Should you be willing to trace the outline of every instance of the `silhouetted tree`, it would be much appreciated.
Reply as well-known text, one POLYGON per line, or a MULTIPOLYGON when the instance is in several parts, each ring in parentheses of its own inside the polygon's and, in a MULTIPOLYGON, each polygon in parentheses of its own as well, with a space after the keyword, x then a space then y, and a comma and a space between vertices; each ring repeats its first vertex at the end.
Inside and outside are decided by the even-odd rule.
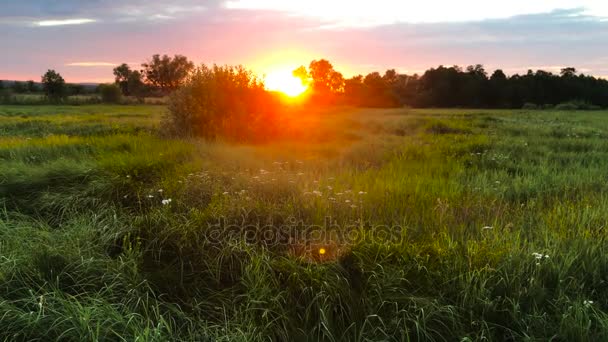
POLYGON ((32 93, 34 93, 38 91, 38 87, 37 86, 33 80, 28 80, 26 83, 26 88, 27 92, 32 93))
POLYGON ((59 101, 65 97, 66 91, 65 81, 60 74, 53 70, 48 70, 42 77, 41 81, 43 85, 43 89, 48 99, 52 101, 59 101))
POLYGON ((315 60, 310 63, 309 70, 310 83, 314 94, 323 97, 329 97, 343 91, 344 87, 344 79, 341 73, 335 71, 332 64, 326 60, 322 59, 320 60, 315 60))
POLYGON ((158 88, 164 93, 176 90, 183 83, 194 68, 194 64, 188 60, 185 56, 180 55, 176 55, 172 58, 166 55, 161 56, 157 54, 153 56, 151 60, 142 64, 145 79, 153 86, 158 88))

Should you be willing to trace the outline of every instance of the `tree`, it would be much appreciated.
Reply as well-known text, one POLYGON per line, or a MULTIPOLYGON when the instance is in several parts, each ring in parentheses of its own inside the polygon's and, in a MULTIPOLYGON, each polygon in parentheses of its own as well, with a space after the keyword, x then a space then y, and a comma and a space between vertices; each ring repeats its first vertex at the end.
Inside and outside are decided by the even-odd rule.
POLYGON ((37 86, 33 80, 28 80, 26 83, 26 88, 27 92, 32 93, 34 93, 38 91, 38 87, 37 86))
POLYGON ((561 69, 561 73, 560 73, 562 77, 575 77, 577 72, 576 68, 572 67, 569 67, 561 69))
POLYGON ((65 81, 61 75, 54 70, 48 70, 42 77, 41 81, 43 85, 43 89, 48 99, 52 101, 58 101, 64 98, 66 90, 65 81))
POLYGON ((157 54, 153 56, 151 60, 142 64, 144 74, 145 78, 152 86, 157 87, 164 93, 170 92, 176 90, 187 78, 194 68, 194 64, 184 56, 180 55, 176 55, 172 58, 166 55, 161 56, 157 54))
POLYGON ((0 81, 0 90, 4 90, 5 88, 4 83, 1 79, 0 81))
POLYGON ((128 84, 129 77, 130 77, 133 71, 130 68, 126 63, 124 63, 119 66, 113 69, 113 73, 115 77, 115 81, 120 87, 122 91, 125 95, 129 95, 128 84))
POLYGON ((342 74, 334 70, 333 65, 328 61, 324 59, 319 60, 313 60, 310 64, 309 69, 309 73, 312 83, 312 89, 319 94, 326 95, 332 94, 343 91, 344 81, 342 74))
POLYGON ((300 66, 292 72, 293 76, 299 78, 304 85, 308 85, 310 80, 310 76, 309 76, 308 72, 304 66, 300 66))

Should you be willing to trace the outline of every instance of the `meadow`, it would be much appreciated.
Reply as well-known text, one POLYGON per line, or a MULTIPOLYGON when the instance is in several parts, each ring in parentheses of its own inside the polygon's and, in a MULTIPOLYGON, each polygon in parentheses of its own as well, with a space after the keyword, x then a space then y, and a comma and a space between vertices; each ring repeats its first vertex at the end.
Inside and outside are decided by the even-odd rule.
POLYGON ((283 137, 271 143, 249 145, 170 138, 162 134, 164 106, 0 106, 0 339, 8 341, 87 340, 114 341, 485 341, 608 341, 608 253, 605 229, 608 222, 608 123, 605 111, 417 109, 292 108, 283 119, 283 137))

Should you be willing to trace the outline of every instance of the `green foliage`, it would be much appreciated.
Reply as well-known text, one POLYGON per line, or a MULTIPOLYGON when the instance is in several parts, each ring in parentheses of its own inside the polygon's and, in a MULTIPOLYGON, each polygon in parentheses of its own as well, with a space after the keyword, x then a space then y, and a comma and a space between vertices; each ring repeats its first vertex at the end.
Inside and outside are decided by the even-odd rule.
POLYGON ((154 55, 150 61, 142 64, 145 79, 153 86, 158 88, 165 94, 175 90, 184 83, 189 75, 194 69, 194 64, 184 56, 180 55, 176 55, 172 58, 166 55, 154 55))
POLYGON ((119 86, 115 84, 103 84, 99 86, 102 102, 106 103, 110 103, 117 104, 121 102, 122 98, 122 94, 121 90, 119 86))
MULTIPOLYGON (((608 255, 606 251, 608 139, 606 112, 427 110, 317 110, 305 108, 285 139, 261 145, 234 145, 190 139, 165 139, 157 134, 165 109, 158 106, 1 106, 0 111, 0 306, 0 340, 296 341, 436 341, 527 340, 602 341, 608 339, 608 255), (302 237, 303 227, 287 228, 293 221, 317 226, 318 237, 302 237), (221 232, 251 233, 248 239, 230 238, 221 232), (331 236, 332 226, 351 237, 344 240, 331 236), (276 244, 271 233, 287 234, 276 244)), ((208 81, 233 80, 238 71, 222 69, 224 77, 208 74, 208 81)))
POLYGON ((210 140, 221 139, 236 141, 257 141, 267 139, 274 134, 276 122, 275 116, 277 108, 274 99, 265 91, 263 83, 251 72, 241 67, 219 66, 208 67, 203 65, 195 71, 187 83, 170 97, 169 111, 166 128, 169 133, 181 136, 199 136, 210 140))
POLYGON ((48 70, 42 77, 41 81, 43 85, 43 89, 47 98, 51 101, 55 102, 60 101, 64 99, 66 95, 66 88, 65 81, 60 74, 53 70, 48 70))

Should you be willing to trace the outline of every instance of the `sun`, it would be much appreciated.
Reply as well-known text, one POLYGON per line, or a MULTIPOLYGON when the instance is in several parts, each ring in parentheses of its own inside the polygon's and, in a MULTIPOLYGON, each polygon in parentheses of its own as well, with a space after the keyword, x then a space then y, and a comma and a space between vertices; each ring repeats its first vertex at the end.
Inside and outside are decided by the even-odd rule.
POLYGON ((268 90, 277 91, 283 93, 288 96, 292 97, 296 97, 302 94, 307 90, 307 86, 303 84, 301 80, 293 75, 291 70, 287 69, 282 69, 280 70, 275 70, 267 74, 265 78, 265 85, 268 90))

